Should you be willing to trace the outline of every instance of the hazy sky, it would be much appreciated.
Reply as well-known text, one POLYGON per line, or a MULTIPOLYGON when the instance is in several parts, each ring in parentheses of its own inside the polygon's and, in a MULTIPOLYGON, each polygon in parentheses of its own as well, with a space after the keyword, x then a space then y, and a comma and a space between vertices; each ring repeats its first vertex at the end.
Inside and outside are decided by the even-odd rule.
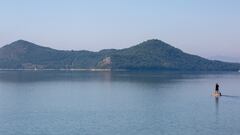
POLYGON ((240 57, 240 0, 117 0, 28 0, 0 0, 0 47, 18 39, 22 39, 46 46, 58 49, 69 49, 79 50, 83 49, 95 51, 105 48, 125 48, 136 44, 148 39, 156 38, 164 41, 187 52, 207 57, 218 55, 234 57, 240 57))

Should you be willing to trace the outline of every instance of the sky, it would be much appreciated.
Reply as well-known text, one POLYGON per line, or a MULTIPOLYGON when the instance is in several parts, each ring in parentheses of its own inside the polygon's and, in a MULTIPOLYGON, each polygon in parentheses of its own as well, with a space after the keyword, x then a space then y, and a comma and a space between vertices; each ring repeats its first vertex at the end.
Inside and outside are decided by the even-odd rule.
POLYGON ((158 39, 166 42, 186 52, 199 55, 207 58, 221 56, 240 58, 240 0, 0 0, 0 47, 19 39, 30 41, 41 45, 63 50, 87 50, 96 51, 107 48, 114 48, 118 49, 132 46, 149 39, 158 39))

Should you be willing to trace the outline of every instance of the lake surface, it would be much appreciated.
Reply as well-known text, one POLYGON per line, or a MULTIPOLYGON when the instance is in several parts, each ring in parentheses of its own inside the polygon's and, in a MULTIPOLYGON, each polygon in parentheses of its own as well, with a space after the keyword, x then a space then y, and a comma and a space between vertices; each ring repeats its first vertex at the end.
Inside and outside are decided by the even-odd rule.
POLYGON ((240 73, 181 73, 175 72, 171 73, 167 72, 147 72, 143 73, 139 72, 106 72, 54 71, 0 71, 0 134, 3 135, 240 135, 240 73), (220 83, 220 91, 225 95, 219 98, 210 97, 216 82, 220 83))

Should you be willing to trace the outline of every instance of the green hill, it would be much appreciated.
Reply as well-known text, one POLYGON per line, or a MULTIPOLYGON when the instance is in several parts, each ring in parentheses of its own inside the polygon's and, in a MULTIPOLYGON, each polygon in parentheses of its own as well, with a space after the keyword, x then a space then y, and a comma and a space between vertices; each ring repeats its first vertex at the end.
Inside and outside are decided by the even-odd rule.
POLYGON ((70 51, 56 50, 51 48, 45 47, 40 46, 23 40, 19 40, 0 48, 0 69, 32 69, 36 68, 41 69, 91 69, 93 68, 106 69, 118 70, 116 69, 135 70, 173 70, 196 71, 238 71, 240 68, 240 64, 236 63, 229 63, 218 61, 214 61, 210 60, 194 55, 188 54, 166 43, 159 40, 149 40, 129 48, 116 50, 117 49, 108 49, 102 50, 98 52, 84 51, 70 51))

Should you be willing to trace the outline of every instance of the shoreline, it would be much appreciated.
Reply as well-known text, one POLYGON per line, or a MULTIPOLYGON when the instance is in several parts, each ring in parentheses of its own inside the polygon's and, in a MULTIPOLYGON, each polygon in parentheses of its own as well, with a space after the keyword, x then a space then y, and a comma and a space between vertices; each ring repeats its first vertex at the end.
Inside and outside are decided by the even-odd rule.
POLYGON ((0 69, 0 71, 111 71, 111 69, 0 69))
POLYGON ((145 71, 156 72, 184 72, 188 73, 191 72, 189 73, 196 72, 201 72, 206 73, 206 72, 210 73, 219 72, 229 72, 240 73, 240 69, 239 71, 189 71, 191 70, 187 71, 173 70, 135 70, 119 69, 97 69, 94 68, 90 69, 0 69, 0 71, 84 71, 99 72, 105 72, 120 71, 133 71, 140 72, 144 71, 145 73, 145 71))

